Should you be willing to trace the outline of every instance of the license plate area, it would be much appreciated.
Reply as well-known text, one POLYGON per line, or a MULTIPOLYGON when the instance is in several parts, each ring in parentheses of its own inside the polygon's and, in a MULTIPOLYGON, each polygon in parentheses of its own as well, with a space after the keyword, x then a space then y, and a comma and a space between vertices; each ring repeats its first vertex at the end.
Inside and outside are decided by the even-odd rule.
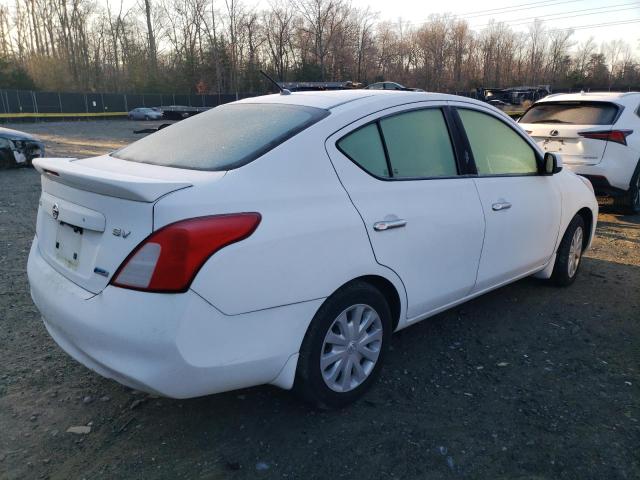
POLYGON ((556 152, 561 152, 565 144, 563 139, 551 138, 545 138, 543 142, 542 146, 545 151, 556 152))
POLYGON ((84 233, 82 228, 67 224, 63 222, 59 222, 57 228, 55 246, 55 255, 57 259, 69 268, 75 269, 79 266, 82 241, 82 237, 84 233))

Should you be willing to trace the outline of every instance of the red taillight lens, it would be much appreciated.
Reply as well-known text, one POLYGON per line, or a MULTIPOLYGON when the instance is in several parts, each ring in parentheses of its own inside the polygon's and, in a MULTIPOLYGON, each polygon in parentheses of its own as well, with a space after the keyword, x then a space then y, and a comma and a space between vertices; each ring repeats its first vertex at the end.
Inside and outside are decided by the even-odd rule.
POLYGON ((585 138, 604 140, 613 142, 618 143, 623 145, 627 145, 626 137, 634 132, 631 130, 607 130, 605 131, 592 131, 578 132, 578 136, 579 135, 585 138))
POLYGON ((240 213, 193 218, 170 224, 153 233, 130 254, 113 276, 112 284, 119 287, 155 292, 185 292, 199 270, 209 257, 224 247, 249 237, 259 225, 261 218, 259 213, 240 213))

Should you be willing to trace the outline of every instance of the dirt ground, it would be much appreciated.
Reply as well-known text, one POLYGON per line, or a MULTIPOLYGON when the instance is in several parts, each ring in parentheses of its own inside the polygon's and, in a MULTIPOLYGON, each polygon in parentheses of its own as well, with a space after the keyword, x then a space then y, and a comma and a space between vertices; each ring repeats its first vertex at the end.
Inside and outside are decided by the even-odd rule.
POLYGON ((144 134, 134 134, 134 130, 154 128, 164 123, 174 123, 170 121, 139 121, 117 120, 98 120, 96 121, 77 121, 26 123, 0 124, 0 127, 10 128, 26 132, 35 135, 45 142, 46 153, 47 157, 75 157, 79 158, 98 155, 117 149, 144 136, 144 134))
MULTIPOLYGON (((69 358, 49 337, 30 298, 25 269, 34 227, 40 180, 32 169, 0 171, 0 478, 15 479, 135 478, 140 479, 357 478, 486 479, 534 480, 551 479, 639 479, 640 470, 640 218, 609 212, 600 214, 597 237, 574 285, 562 290, 533 279, 521 280, 396 334, 381 381, 356 405, 338 412, 316 412, 276 387, 261 387, 184 401, 151 397, 102 378, 69 358), (88 434, 65 433, 70 426, 91 426, 88 434)), ((111 121, 37 124, 12 126, 38 134, 46 141, 51 156, 98 154, 133 139, 131 122, 111 121)))

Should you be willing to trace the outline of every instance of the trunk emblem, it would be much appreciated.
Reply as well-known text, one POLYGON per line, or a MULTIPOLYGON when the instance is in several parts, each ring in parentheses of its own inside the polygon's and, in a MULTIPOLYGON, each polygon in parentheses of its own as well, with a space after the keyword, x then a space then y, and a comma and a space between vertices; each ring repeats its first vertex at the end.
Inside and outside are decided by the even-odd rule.
POLYGON ((551 130, 550 133, 551 136, 557 136, 559 135, 559 131, 555 129, 553 130, 551 130))
POLYGON ((57 203, 54 203, 53 207, 52 208, 52 215, 54 219, 58 219, 59 213, 59 208, 57 203))
POLYGON ((130 235, 131 231, 127 231, 123 229, 118 228, 114 228, 111 233, 115 236, 125 238, 125 239, 130 235))

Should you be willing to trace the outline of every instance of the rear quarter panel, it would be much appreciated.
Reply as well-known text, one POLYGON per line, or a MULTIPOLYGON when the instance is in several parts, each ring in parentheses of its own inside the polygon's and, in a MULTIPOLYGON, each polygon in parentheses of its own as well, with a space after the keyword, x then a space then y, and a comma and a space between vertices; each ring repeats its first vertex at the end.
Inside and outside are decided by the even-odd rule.
POLYGON ((154 215, 156 228, 184 218, 235 212, 259 212, 262 217, 260 225, 250 237, 238 243, 228 246, 211 257, 200 270, 191 287, 196 292, 225 314, 232 315, 327 297, 346 282, 363 275, 382 275, 393 283, 400 294, 403 313, 406 298, 400 279, 390 270, 376 263, 362 221, 341 185, 324 149, 328 125, 323 127, 321 122, 274 149, 252 163, 228 172, 222 180, 211 186, 204 185, 171 194, 157 203, 154 215))

